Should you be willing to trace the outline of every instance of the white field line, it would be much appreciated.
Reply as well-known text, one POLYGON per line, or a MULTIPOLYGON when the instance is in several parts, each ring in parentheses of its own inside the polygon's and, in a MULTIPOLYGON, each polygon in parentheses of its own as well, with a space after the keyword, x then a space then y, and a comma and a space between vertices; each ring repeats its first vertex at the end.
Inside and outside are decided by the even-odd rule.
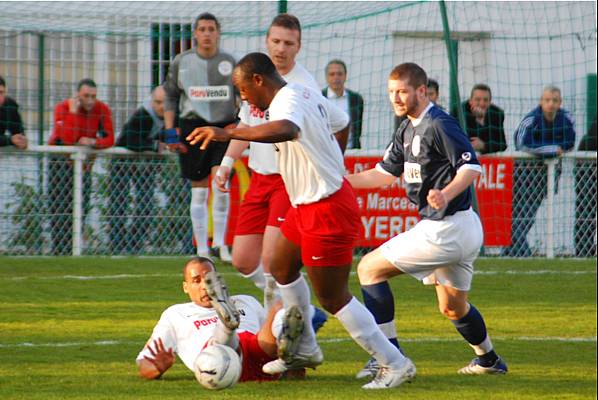
MULTIPOLYGON (((143 347, 143 342, 112 340, 103 340, 91 342, 66 342, 44 343, 34 343, 28 342, 9 344, 4 344, 0 343, 0 348, 33 348, 42 347, 57 348, 68 347, 91 346, 139 345, 143 347)), ((496 341, 531 342, 553 342, 576 343, 597 343, 597 337, 542 337, 520 336, 518 337, 493 337, 492 339, 496 341)), ((420 338, 400 338, 400 342, 404 343, 463 342, 463 339, 459 337, 450 338, 430 337, 422 337, 420 338)), ((318 340, 321 343, 334 343, 349 342, 353 339, 349 337, 341 338, 326 338, 318 340)))
MULTIPOLYGON (((182 278, 181 273, 162 274, 164 273, 158 273, 154 274, 126 274, 104 275, 68 275, 46 276, 28 276, 0 277, 0 280, 19 281, 32 279, 47 280, 77 280, 81 281, 96 280, 143 279, 141 278, 163 277, 177 277, 182 278)), ((474 275, 579 275, 596 274, 596 270, 533 270, 529 271, 521 270, 483 270, 481 271, 475 271, 474 275)), ((240 276, 240 274, 235 272, 220 272, 225 276, 240 276)), ((355 275, 355 272, 351 272, 351 275, 355 275)))

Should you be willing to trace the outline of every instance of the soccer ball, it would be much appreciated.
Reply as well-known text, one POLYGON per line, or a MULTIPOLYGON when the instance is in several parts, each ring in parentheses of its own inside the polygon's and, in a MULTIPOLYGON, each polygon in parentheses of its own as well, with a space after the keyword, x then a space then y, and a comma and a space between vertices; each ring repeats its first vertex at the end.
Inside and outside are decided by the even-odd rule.
POLYGON ((218 390, 232 387, 237 383, 241 375, 242 369, 241 360, 237 352, 230 347, 218 344, 214 344, 201 351, 194 363, 194 370, 196 378, 201 385, 208 389, 218 390))

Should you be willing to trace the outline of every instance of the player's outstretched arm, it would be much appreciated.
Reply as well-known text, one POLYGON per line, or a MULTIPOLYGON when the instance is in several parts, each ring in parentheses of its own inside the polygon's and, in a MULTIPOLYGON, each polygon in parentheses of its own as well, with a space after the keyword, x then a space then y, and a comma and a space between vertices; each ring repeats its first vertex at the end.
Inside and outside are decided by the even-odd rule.
MULTIPOLYGON (((215 176, 215 179, 218 189, 223 192, 228 192, 230 191, 228 183, 230 179, 233 166, 235 161, 242 157, 242 153, 249 147, 249 142, 233 139, 230 142, 226 152, 222 160, 215 176)), ((237 127, 245 127, 246 125, 239 123, 237 127)))
POLYGON ((374 168, 356 174, 352 174, 345 176, 354 189, 362 189, 375 188, 384 186, 392 184, 397 178, 393 175, 384 173, 380 171, 374 168))
POLYGON ((143 378, 148 380, 157 379, 173 365, 175 361, 175 357, 172 348, 166 350, 161 339, 154 340, 154 349, 151 344, 148 344, 148 348, 152 356, 152 357, 145 356, 144 358, 138 361, 139 375, 143 378))
POLYGON ((225 129, 213 127, 207 127, 197 128, 188 135, 186 139, 191 145, 200 144, 200 149, 205 150, 211 141, 227 141, 231 139, 269 143, 277 143, 292 140, 298 137, 299 131, 299 127, 292 122, 287 120, 277 120, 253 127, 243 127, 232 129, 225 129))

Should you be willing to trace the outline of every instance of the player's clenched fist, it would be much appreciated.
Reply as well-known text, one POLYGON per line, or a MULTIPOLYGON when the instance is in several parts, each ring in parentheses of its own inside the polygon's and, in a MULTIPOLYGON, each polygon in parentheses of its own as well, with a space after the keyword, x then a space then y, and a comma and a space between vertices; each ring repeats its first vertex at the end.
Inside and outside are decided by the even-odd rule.
POLYGON ((205 150, 211 141, 218 141, 225 142, 230 140, 230 136, 228 132, 222 128, 214 127, 201 127, 193 130, 186 138, 186 139, 191 145, 200 144, 200 149, 205 150))
POLYGON ((428 193, 427 197, 427 201, 430 206, 435 209, 441 209, 446 207, 447 205, 447 201, 444 195, 440 190, 436 189, 431 189, 428 193))

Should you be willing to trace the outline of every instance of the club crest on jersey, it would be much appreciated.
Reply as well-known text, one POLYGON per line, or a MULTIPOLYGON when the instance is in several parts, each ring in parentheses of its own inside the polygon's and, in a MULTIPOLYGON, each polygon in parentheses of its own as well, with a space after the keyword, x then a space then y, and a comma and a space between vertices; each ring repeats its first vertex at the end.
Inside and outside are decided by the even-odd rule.
POLYGON ((411 151, 412 155, 416 156, 420 153, 421 143, 421 137, 417 135, 415 135, 412 140, 411 147, 411 151))
POLYGON ((230 99, 230 92, 229 87, 225 85, 219 86, 195 86, 189 87, 188 92, 188 96, 190 100, 195 101, 209 102, 214 101, 224 101, 230 99))
POLYGON ((470 161, 472 158, 472 156, 470 152, 464 152, 463 154, 462 152, 461 158, 465 161, 470 161))
POLYGON ((416 163, 404 162, 404 172, 403 176, 405 181, 409 183, 422 183, 421 172, 421 165, 416 163))
POLYGON ((226 76, 230 75, 232 73, 233 67, 231 62, 227 60, 224 60, 220 62, 218 66, 218 70, 221 75, 226 76))

